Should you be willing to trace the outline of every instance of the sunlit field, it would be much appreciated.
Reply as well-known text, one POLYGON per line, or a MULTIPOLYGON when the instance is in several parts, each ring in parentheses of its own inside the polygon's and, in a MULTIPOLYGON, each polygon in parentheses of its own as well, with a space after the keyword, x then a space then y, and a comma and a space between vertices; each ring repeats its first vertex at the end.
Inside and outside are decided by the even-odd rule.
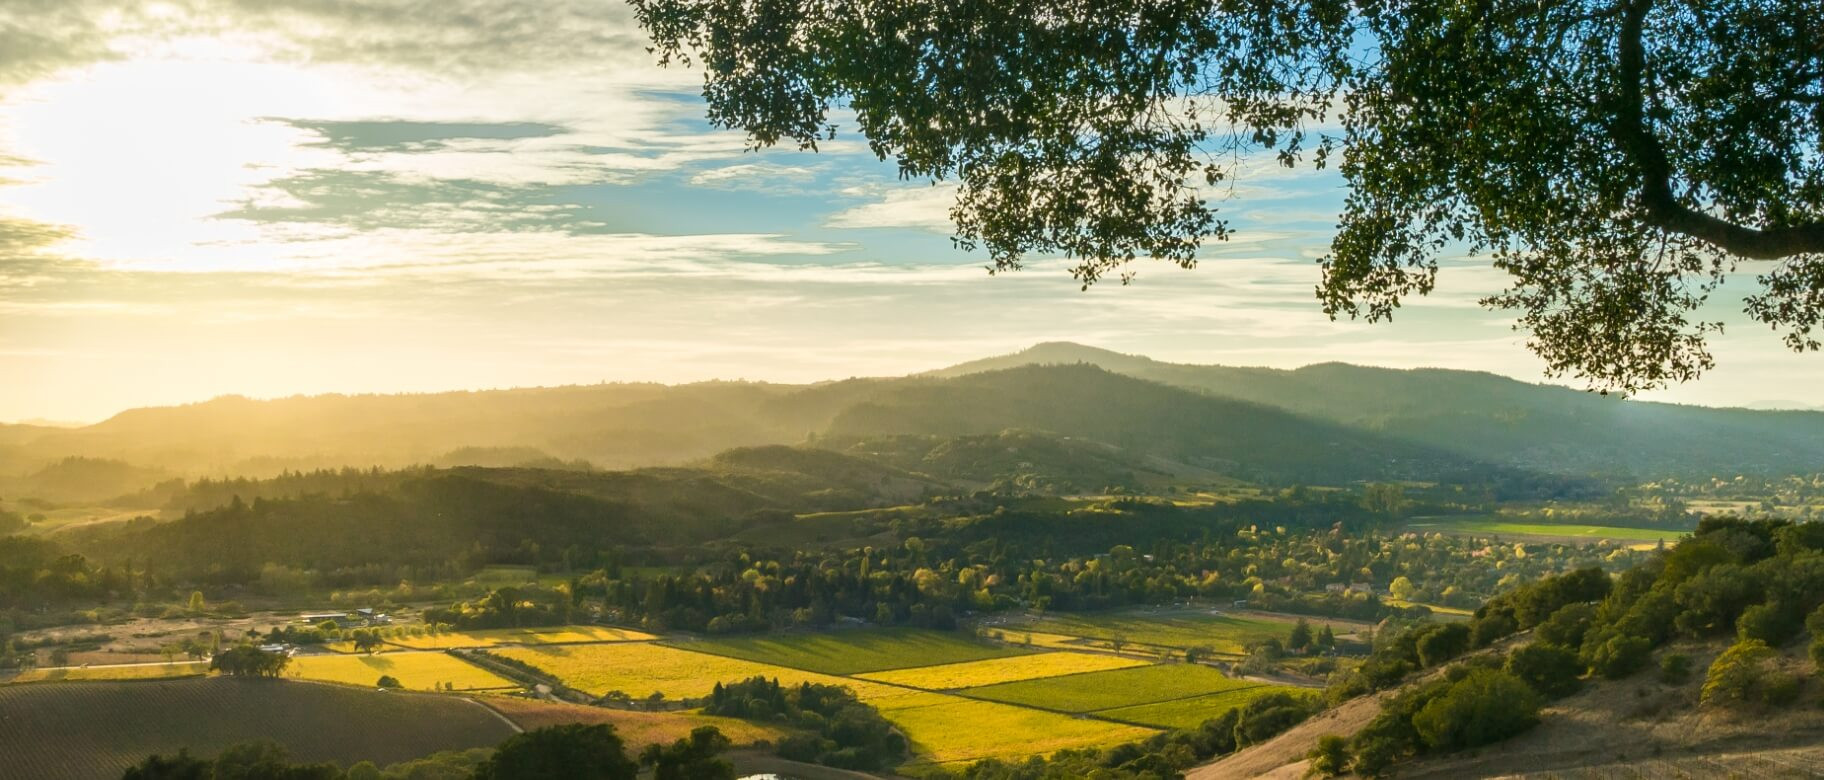
POLYGON ((492 629, 390 638, 386 640, 389 644, 416 649, 441 649, 487 647, 512 644, 540 645, 549 644, 651 640, 653 636, 635 630, 597 626, 564 626, 550 628, 492 629))
POLYGON ((1027 655, 860 674, 858 678, 931 690, 941 690, 981 686, 1007 682, 1146 665, 1146 661, 1103 654, 1064 652, 1046 652, 1027 655))
POLYGON ((11 677, 0 675, 0 683, 16 683, 62 681, 136 680, 167 679, 205 675, 209 673, 209 662, 205 661, 190 662, 92 666, 86 667, 33 668, 11 677))
POLYGON ((949 633, 916 629, 876 629, 809 634, 799 634, 697 641, 679 645, 693 650, 810 671, 841 675, 944 664, 1018 655, 1029 651, 1019 648, 978 642, 949 633))
POLYGON ((1670 545, 1689 532, 1680 530, 1636 528, 1594 525, 1510 522, 1480 518, 1439 518, 1407 524, 1414 531, 1462 534, 1477 534, 1585 539, 1592 541, 1607 540, 1630 542, 1655 542, 1663 540, 1670 545))
POLYGON ((882 708, 883 715, 906 733, 920 762, 945 764, 962 763, 985 758, 1018 759, 1063 749, 1117 744, 1143 738, 1155 732, 1151 729, 995 703, 945 696, 924 706, 895 709, 882 708))
POLYGON ((1302 696, 1313 696, 1317 694, 1309 689, 1269 685, 1254 685, 1205 695, 1096 711, 1095 715, 1117 720, 1174 729, 1194 728, 1207 720, 1219 717, 1228 710, 1243 706, 1261 697, 1282 692, 1302 696))
POLYGON ((683 650, 659 644, 637 643, 595 644, 537 647, 512 647, 493 650, 494 654, 529 664, 563 681, 566 685, 600 696, 617 690, 635 698, 643 698, 655 692, 672 699, 706 697, 717 682, 729 682, 757 676, 777 677, 783 682, 804 679, 806 672, 731 658, 683 650))
POLYGON ((457 690, 510 689, 520 687, 512 681, 450 655, 440 652, 396 652, 376 655, 310 655, 295 657, 285 669, 285 676, 300 679, 374 686, 382 675, 393 677, 405 688, 416 690, 457 690))
POLYGON ((1231 678, 1213 668, 1196 664, 1161 664, 1155 665, 1021 681, 967 689, 961 693, 973 697, 1060 711, 1081 713, 1182 698, 1252 686, 1257 683, 1231 678))
MULTIPOLYGON (((1210 609, 1176 608, 1145 608, 1086 614, 1047 614, 1031 620, 1015 620, 983 627, 991 631, 1000 631, 1008 641, 1022 641, 1026 631, 1099 640, 1096 644, 1104 647, 1117 638, 1128 644, 1153 647, 1184 648, 1206 646, 1223 654, 1242 654, 1247 643, 1272 637, 1285 638, 1297 619, 1220 613, 1210 609)), ((1325 622, 1321 619, 1311 619, 1314 627, 1325 622)))

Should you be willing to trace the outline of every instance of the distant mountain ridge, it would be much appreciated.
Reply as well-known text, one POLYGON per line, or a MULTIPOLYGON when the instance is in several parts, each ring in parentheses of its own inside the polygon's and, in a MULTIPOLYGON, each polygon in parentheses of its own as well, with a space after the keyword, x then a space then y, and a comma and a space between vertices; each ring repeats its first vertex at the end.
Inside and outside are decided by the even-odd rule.
POLYGON ((935 377, 952 377, 1019 366, 1084 364, 1185 389, 1248 401, 1497 462, 1556 473, 1632 474, 1647 477, 1670 474, 1801 473, 1824 471, 1824 412, 1711 408, 1619 399, 1557 386, 1532 384, 1489 373, 1442 369, 1394 369, 1325 362, 1291 370, 1168 363, 1067 342, 1044 343, 1018 353, 970 362, 926 374, 935 377))
POLYGON ((1400 370, 1327 363, 1291 370, 1174 364, 1068 343, 1052 343, 908 377, 853 379, 802 386, 720 381, 682 385, 614 384, 407 395, 328 395, 267 400, 227 397, 190 405, 129 410, 97 424, 75 428, 0 427, 0 485, 10 495, 33 496, 29 476, 67 457, 106 459, 168 476, 263 475, 318 468, 415 465, 620 469, 695 463, 732 448, 814 442, 837 451, 878 454, 879 463, 965 480, 999 479, 972 471, 996 463, 1053 485, 1193 472, 1274 483, 1401 479, 1440 480, 1503 472, 1625 478, 1824 472, 1824 413, 1705 408, 1619 400, 1482 373, 1436 369, 1400 370), (1010 430, 1067 444, 1020 444, 1010 430), (1044 462, 1025 465, 1022 449, 1044 462))

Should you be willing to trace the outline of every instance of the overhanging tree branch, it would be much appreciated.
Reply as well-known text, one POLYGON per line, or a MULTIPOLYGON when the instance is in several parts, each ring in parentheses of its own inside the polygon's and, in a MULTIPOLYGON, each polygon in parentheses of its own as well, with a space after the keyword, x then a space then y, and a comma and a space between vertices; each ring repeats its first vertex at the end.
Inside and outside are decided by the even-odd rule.
POLYGON ((1733 254, 1749 259, 1774 260, 1806 253, 1824 252, 1824 221, 1772 228, 1754 228, 1730 222, 1687 206, 1677 198, 1672 186, 1672 167, 1663 146, 1648 125, 1645 115, 1645 48, 1643 40, 1646 19, 1654 0, 1633 0, 1626 5, 1618 38, 1619 95, 1615 132, 1624 151, 1639 168, 1641 175, 1641 202, 1645 209, 1645 222, 1651 226, 1703 240, 1733 254))

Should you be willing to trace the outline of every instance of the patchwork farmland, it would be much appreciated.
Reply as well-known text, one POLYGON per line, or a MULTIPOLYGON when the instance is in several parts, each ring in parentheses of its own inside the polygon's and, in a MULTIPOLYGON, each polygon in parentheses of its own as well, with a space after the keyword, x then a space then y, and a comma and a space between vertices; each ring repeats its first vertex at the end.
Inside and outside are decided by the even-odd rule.
MULTIPOLYGON (((671 702, 702 699, 718 684, 760 676, 787 684, 810 683, 847 687, 905 734, 914 756, 904 769, 915 774, 924 766, 959 766, 988 757, 1015 761, 1068 748, 1103 747, 1144 738, 1162 729, 1192 726, 1282 688, 1232 678, 1208 666, 1081 649, 1081 636, 1056 635, 1038 646, 978 640, 965 634, 900 628, 713 639, 665 638, 623 629, 575 626, 546 629, 457 632, 390 639, 384 653, 321 652, 294 657, 283 675, 288 679, 340 685, 311 685, 202 679, 188 681, 230 692, 258 690, 283 693, 276 700, 290 701, 294 690, 334 691, 370 702, 386 698, 370 690, 382 676, 394 677, 406 690, 477 692, 499 715, 526 729, 563 722, 614 723, 633 744, 667 743, 708 722, 740 744, 777 740, 785 734, 773 726, 703 716, 693 710, 646 712, 539 701, 499 695, 520 689, 520 683, 454 654, 404 645, 481 647, 497 657, 525 664, 588 695, 671 702)), ((208 674, 206 663, 35 670, 36 680, 123 679, 208 674)), ((213 750, 254 733, 288 743, 294 734, 256 717, 237 730, 207 720, 169 742, 213 750), (214 740, 197 736, 218 728, 214 740)), ((1114 625, 1156 640, 1193 630, 1186 621, 1153 621, 1129 615, 1114 625)), ((358 742, 339 753, 304 742, 295 755, 346 758, 368 750, 358 742)), ((154 749, 130 740, 109 762, 143 756, 154 749)), ((474 703, 431 697, 487 716, 474 703)), ((97 765, 67 776, 108 776, 97 765)), ((416 703, 428 697, 394 694, 399 701, 416 703)), ((1097 625, 1059 622, 1057 627, 1079 629, 1097 625)), ((1218 623, 1232 629, 1254 623, 1218 623)), ((399 754, 423 755, 415 747, 399 754)))
POLYGON ((1109 745, 1134 740, 1180 724, 1195 725, 1263 695, 1293 689, 1231 678, 1211 667, 1184 663, 1163 663, 1105 653, 1045 650, 975 641, 957 634, 908 629, 795 634, 757 638, 500 647, 493 654, 532 666, 574 688, 599 696, 616 691, 633 699, 684 700, 706 697, 714 685, 761 675, 784 684, 813 683, 848 687, 907 735, 915 754, 914 765, 959 764, 984 758, 1018 759, 1063 749, 1109 745))

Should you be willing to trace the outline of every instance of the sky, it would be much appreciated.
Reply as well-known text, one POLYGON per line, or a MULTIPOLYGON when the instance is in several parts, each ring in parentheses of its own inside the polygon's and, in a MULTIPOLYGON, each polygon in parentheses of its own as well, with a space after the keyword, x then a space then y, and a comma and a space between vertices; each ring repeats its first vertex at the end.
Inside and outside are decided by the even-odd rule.
MULTIPOLYGON (((8 0, 0 6, 0 420, 97 421, 129 407, 193 402, 225 394, 271 397, 330 392, 405 392, 622 381, 741 379, 793 382, 913 372, 1062 339, 1179 362, 1290 367, 1325 361, 1488 370, 1532 382, 1546 380, 1509 313, 1483 310, 1474 301, 1503 287, 1503 276, 1478 258, 1450 258, 1432 297, 1409 302, 1392 325, 1329 321, 1313 294, 1344 191, 1335 173, 1248 163, 1218 205, 1236 236, 1207 248, 1193 271, 1141 261, 1135 282, 1079 289, 1060 261, 1038 261, 1019 273, 988 275, 985 256, 952 247, 946 184, 902 180, 850 133, 814 152, 748 149, 743 135, 706 124, 697 71, 657 67, 628 9, 621 2, 433 0, 364 3, 345 0, 8 0)), ((1731 326, 1713 345, 1720 366, 1704 379, 1645 397, 1717 405, 1779 401, 1824 406, 1823 357, 1793 354, 1739 314, 1740 283, 1705 313, 1731 326)))

